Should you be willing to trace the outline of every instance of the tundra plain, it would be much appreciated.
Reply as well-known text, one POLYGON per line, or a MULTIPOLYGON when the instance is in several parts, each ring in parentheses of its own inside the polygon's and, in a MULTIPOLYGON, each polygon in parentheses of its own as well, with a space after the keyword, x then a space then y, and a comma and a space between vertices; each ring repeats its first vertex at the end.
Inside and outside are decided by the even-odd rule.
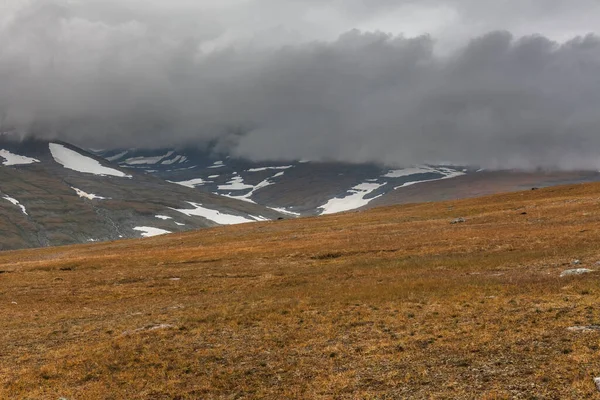
POLYGON ((600 269, 600 182, 489 196, 475 199, 386 207, 334 215, 230 226, 136 240, 0 253, 0 342, 0 399, 305 399, 576 399, 597 396, 593 378, 600 375, 600 330, 600 272, 560 277, 564 270, 579 268, 600 269), (452 224, 459 217, 466 222, 452 224))

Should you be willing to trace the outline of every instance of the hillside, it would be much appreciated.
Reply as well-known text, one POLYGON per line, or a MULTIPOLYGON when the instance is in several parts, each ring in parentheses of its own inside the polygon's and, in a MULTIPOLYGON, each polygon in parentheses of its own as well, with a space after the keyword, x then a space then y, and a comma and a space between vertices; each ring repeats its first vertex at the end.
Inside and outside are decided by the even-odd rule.
POLYGON ((435 180, 444 180, 474 173, 477 169, 458 166, 424 165, 400 169, 396 167, 367 163, 319 162, 306 160, 296 161, 253 161, 193 148, 167 149, 135 149, 97 150, 96 154, 122 167, 144 172, 187 187, 194 188, 201 192, 222 195, 272 208, 285 213, 295 215, 319 215, 351 210, 366 206, 379 197, 395 192, 395 188, 411 183, 435 180))
POLYGON ((81 149, 63 142, 51 142, 40 140, 15 141, 0 137, 0 250, 61 245, 139 237, 227 224, 279 218, 284 216, 276 211, 254 204, 216 195, 201 192, 165 181, 151 175, 118 166, 81 149))
POLYGON ((156 176, 205 193, 222 195, 262 205, 290 215, 319 215, 351 210, 410 203, 461 199, 514 191, 552 186, 600 181, 600 172, 592 170, 570 171, 542 170, 530 171, 508 170, 489 171, 474 167, 443 165, 423 165, 403 168, 367 163, 354 164, 337 162, 287 161, 256 162, 192 148, 176 149, 135 149, 97 150, 96 154, 122 167, 156 176))
POLYGON ((369 203, 365 208, 370 208, 400 204, 453 200, 478 197, 502 193, 511 192, 562 185, 596 182, 600 181, 600 172, 596 171, 527 171, 501 170, 499 171, 479 171, 474 174, 467 174, 448 180, 437 180, 422 182, 397 189, 387 193, 369 203))
POLYGON ((599 336, 600 273, 560 277, 563 271, 575 268, 600 269, 600 184, 594 183, 496 195, 475 199, 388 207, 336 215, 238 225, 136 240, 0 253, 0 311, 4 321, 0 330, 0 399, 122 399, 330 398, 492 399, 578 399, 595 397, 594 377, 600 376, 599 336), (452 224, 459 217, 465 222, 452 224))

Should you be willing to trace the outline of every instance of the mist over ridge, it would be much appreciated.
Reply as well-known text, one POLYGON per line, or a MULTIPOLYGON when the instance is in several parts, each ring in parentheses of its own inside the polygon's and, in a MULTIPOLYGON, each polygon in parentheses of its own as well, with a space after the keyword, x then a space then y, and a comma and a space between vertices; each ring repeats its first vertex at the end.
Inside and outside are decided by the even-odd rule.
MULTIPOLYGON (((401 1, 349 2, 232 1, 147 2, 7 1, 0 22, 0 130, 15 130, 24 135, 61 139, 95 147, 162 146, 201 145, 210 142, 238 156, 254 159, 299 159, 371 162, 404 165, 445 161, 494 168, 521 168, 600 169, 600 116, 600 38, 577 30, 593 31, 594 20, 565 1, 531 1, 496 7, 493 21, 477 1, 401 1), (538 34, 524 30, 523 16, 531 16, 530 24, 544 33, 538 34), (398 15, 399 27, 393 31, 389 16, 398 15), (425 18, 409 24, 409 16, 425 18), (453 35, 453 26, 467 26, 453 35), (561 18, 554 31, 546 29, 561 18)), ((599 6, 587 1, 588 15, 599 6)))

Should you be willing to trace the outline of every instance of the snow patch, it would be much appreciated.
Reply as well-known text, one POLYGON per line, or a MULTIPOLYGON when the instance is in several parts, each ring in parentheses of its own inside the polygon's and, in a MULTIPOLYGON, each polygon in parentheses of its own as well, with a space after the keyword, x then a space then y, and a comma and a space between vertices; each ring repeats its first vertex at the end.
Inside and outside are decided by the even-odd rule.
POLYGON ((11 153, 10 151, 3 149, 0 152, 0 156, 6 160, 2 164, 6 166, 17 165, 23 165, 35 163, 39 163, 40 161, 36 159, 11 153))
POLYGON ((8 201, 14 205, 18 206, 25 215, 28 215, 26 208, 17 200, 7 195, 6 195, 2 198, 8 201))
POLYGON ((394 190, 405 187, 410 186, 421 183, 427 182, 431 182, 454 178, 456 177, 465 175, 467 173, 451 169, 449 168, 441 167, 436 169, 431 168, 429 172, 443 174, 443 177, 435 179, 416 181, 407 182, 401 185, 394 188, 394 190))
POLYGON ((172 209, 188 216, 199 216, 214 222, 221 225, 228 225, 245 223, 250 222, 254 222, 254 220, 239 216, 235 215, 228 214, 223 212, 212 209, 205 208, 202 204, 191 202, 186 202, 195 208, 191 209, 172 209))
POLYGON ((142 237, 150 237, 172 233, 169 231, 153 227, 148 227, 142 226, 140 227, 136 227, 132 229, 136 231, 142 232, 142 237))
POLYGON ((385 178, 398 178, 417 174, 434 173, 439 172, 435 169, 427 166, 419 166, 415 167, 395 170, 390 171, 386 174, 382 176, 385 178))
POLYGON ((290 166, 275 166, 271 167, 253 168, 246 171, 248 172, 257 172, 269 170, 285 170, 293 167, 293 165, 288 165, 290 166))
POLYGON ((111 176, 132 178, 133 177, 115 169, 102 166, 99 162, 89 157, 83 155, 60 144, 54 143, 50 143, 49 146, 50 151, 55 161, 67 168, 78 172, 94 174, 95 175, 104 176, 108 175, 111 176))
POLYGON ((257 191, 268 186, 276 184, 270 180, 281 176, 285 173, 284 172, 280 172, 269 178, 265 179, 254 186, 253 185, 245 184, 241 176, 236 176, 229 182, 225 185, 219 185, 217 189, 224 191, 229 191, 229 194, 224 194, 224 196, 248 202, 255 203, 251 198, 257 191), (230 191, 248 190, 246 189, 251 189, 249 192, 243 195, 232 195, 230 191))
POLYGON ((176 182, 169 181, 169 182, 173 183, 190 188, 194 188, 198 186, 204 185, 205 183, 209 183, 211 182, 205 181, 201 178, 192 179, 192 180, 176 182))
POLYGON ((320 213, 323 215, 336 213, 359 208, 365 206, 371 201, 381 196, 377 196, 369 199, 364 198, 371 193, 384 186, 387 183, 382 184, 372 183, 362 183, 349 190, 350 194, 343 198, 335 198, 331 199, 324 205, 320 207, 323 211, 320 213))
POLYGON ((212 169, 220 168, 225 166, 223 161, 217 161, 211 166, 207 167, 207 168, 212 169))
POLYGON ((83 191, 77 188, 73 187, 71 187, 77 194, 79 197, 84 198, 91 200, 97 199, 102 200, 107 199, 104 197, 98 196, 94 194, 90 194, 83 191))
POLYGON ((283 208, 267 207, 270 209, 278 212, 295 216, 301 216, 301 214, 299 213, 294 212, 286 210, 287 209, 283 208))
POLYGON ((236 191, 249 189, 253 189, 255 187, 252 185, 246 184, 243 182, 243 178, 240 176, 236 176, 231 179, 227 184, 218 186, 218 190, 227 191, 236 191))
POLYGON ((143 156, 139 157, 135 157, 124 160, 123 163, 130 165, 141 165, 156 164, 160 162, 162 160, 169 157, 174 154, 174 151, 169 151, 167 154, 159 156, 151 157, 145 157, 143 156))
POLYGON ((161 215, 155 215, 155 219, 156 218, 163 220, 168 220, 172 219, 172 217, 161 215))
POLYGON ((109 157, 106 157, 105 159, 112 162, 120 159, 129 153, 127 152, 129 151, 124 151, 120 153, 109 157))
POLYGON ((187 157, 182 155, 179 155, 174 158, 174 159, 162 161, 161 164, 166 165, 170 165, 176 163, 181 163, 186 161, 187 159, 187 157))

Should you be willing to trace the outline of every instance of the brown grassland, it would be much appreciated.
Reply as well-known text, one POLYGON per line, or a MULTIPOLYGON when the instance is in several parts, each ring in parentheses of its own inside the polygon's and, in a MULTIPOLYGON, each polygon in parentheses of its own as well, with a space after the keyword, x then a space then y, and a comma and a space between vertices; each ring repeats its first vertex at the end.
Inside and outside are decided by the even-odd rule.
POLYGON ((595 269, 600 257, 600 184, 584 184, 440 203, 405 205, 322 217, 231 226, 140 240, 0 253, 0 343, 0 399, 328 399, 575 399, 599 397, 592 378, 600 375, 600 332, 569 332, 569 326, 600 324, 600 273, 559 278, 561 271, 572 268, 573 259, 581 259, 581 266, 595 269), (455 217, 465 217, 466 223, 449 224, 455 217))

